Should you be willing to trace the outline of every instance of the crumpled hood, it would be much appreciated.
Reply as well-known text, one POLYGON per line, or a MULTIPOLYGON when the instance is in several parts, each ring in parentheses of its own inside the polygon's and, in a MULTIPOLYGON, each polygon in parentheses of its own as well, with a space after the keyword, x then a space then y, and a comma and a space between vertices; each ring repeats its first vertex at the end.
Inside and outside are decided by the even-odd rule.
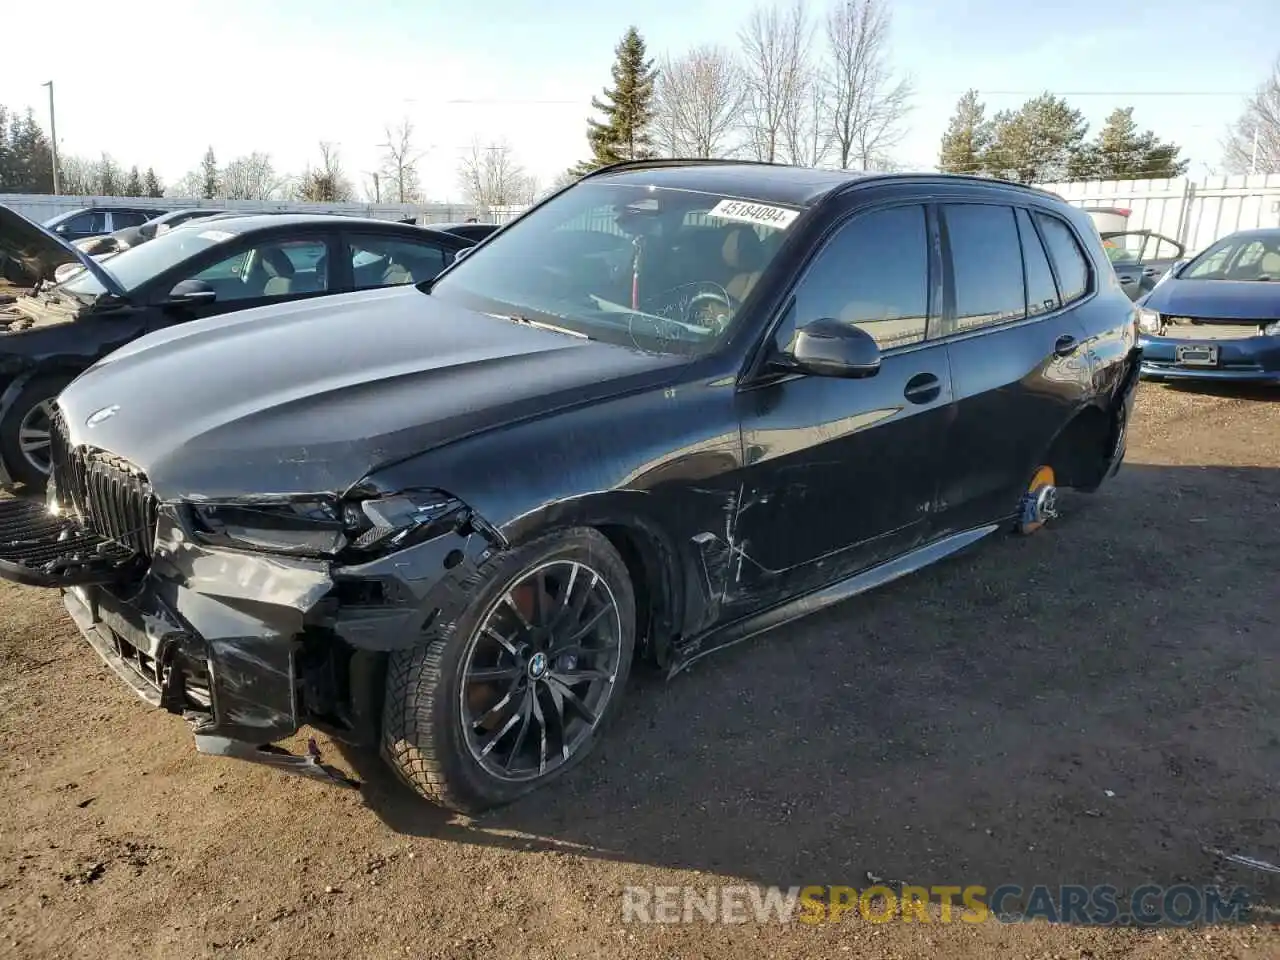
POLYGON ((144 469, 160 499, 345 491, 374 469, 459 438, 579 402, 589 402, 667 376, 682 361, 521 325, 448 305, 409 286, 264 307, 175 326, 134 341, 87 370, 59 398, 72 439, 115 453, 144 469))
POLYGON ((1140 304, 1145 307, 1165 314, 1198 318, 1211 318, 1267 321, 1280 319, 1280 281, 1181 280, 1168 275, 1162 282, 1157 284, 1140 304))
POLYGON ((106 290, 118 296, 124 295, 116 281, 99 267, 88 254, 6 206, 0 204, 0 254, 17 261, 31 277, 33 282, 53 283, 58 267, 68 264, 76 264, 90 270, 106 290))

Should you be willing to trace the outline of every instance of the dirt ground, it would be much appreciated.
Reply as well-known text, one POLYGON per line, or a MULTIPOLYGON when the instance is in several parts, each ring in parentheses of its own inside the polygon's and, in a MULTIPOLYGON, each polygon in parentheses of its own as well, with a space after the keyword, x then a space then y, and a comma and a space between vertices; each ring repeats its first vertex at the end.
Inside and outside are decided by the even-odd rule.
POLYGON ((1063 518, 1033 538, 1006 537, 884 589, 716 656, 669 683, 641 670, 611 736, 589 761, 551 790, 471 822, 419 804, 368 760, 345 758, 322 737, 325 756, 366 779, 363 791, 345 790, 229 760, 196 757, 182 720, 146 708, 91 654, 49 593, 3 585, 0 599, 0 957, 260 957, 1093 957, 1280 957, 1280 876, 1224 863, 1205 847, 1280 862, 1280 395, 1142 386, 1126 467, 1099 495, 1066 497, 1063 518), (1175 884, 1246 886, 1270 911, 1239 927, 1134 929, 1006 924, 871 924, 852 915, 841 924, 623 924, 620 893, 626 885, 867 884, 867 873, 914 884, 1175 884))

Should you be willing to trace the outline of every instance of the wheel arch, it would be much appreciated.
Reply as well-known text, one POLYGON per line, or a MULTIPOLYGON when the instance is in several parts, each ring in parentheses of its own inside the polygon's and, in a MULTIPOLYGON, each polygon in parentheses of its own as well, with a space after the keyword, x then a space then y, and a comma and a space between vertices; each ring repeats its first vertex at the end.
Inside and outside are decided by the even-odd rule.
POLYGON ((1075 412, 1046 446, 1032 467, 1027 479, 1044 464, 1053 468, 1057 486, 1089 491, 1097 488, 1104 479, 1108 465, 1107 450, 1113 431, 1114 413, 1099 403, 1090 403, 1075 412))
POLYGON ((636 600, 638 646, 645 656, 661 666, 667 665, 672 647, 682 624, 685 601, 683 561, 673 539, 659 520, 650 514, 651 495, 636 491, 614 491, 575 498, 548 505, 514 520, 500 531, 512 546, 518 545, 558 529, 589 526, 604 535, 621 556, 630 576, 636 600))

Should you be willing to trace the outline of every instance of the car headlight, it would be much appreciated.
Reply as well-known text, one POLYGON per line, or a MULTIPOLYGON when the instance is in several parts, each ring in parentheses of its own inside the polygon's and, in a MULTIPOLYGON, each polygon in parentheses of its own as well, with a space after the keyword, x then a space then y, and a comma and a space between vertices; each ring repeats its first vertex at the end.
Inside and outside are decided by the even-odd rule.
POLYGON ((1159 334, 1161 330, 1161 318, 1159 312, 1150 309, 1145 307, 1137 307, 1139 327, 1143 332, 1153 334, 1159 334))
POLYGON ((468 512, 460 501, 446 493, 436 490, 411 490, 388 496, 349 503, 343 508, 350 549, 363 553, 381 553, 404 548, 439 535, 458 525, 468 512))
POLYGON ((341 508, 337 500, 309 499, 263 502, 225 503, 193 503, 189 505, 192 532, 200 541, 208 544, 304 556, 320 556, 335 554, 346 544, 346 537, 341 508))
POLYGON ((341 502, 335 499, 319 498, 237 503, 192 503, 188 505, 192 531, 198 540, 207 544, 309 557, 333 556, 346 549, 369 555, 401 549, 441 533, 459 522, 466 508, 455 498, 436 490, 415 490, 384 497, 341 502))
POLYGON ((1262 333, 1267 336, 1280 336, 1280 319, 1265 326, 1262 333))

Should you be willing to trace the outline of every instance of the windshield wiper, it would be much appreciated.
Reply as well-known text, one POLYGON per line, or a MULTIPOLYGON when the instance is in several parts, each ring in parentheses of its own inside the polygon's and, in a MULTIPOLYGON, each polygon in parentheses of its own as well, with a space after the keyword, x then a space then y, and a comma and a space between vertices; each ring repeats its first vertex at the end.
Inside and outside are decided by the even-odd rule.
POLYGON ((579 331, 532 319, 526 316, 517 314, 489 314, 492 316, 507 320, 511 322, 540 329, 563 334, 586 340, 593 340, 589 335, 579 331))

